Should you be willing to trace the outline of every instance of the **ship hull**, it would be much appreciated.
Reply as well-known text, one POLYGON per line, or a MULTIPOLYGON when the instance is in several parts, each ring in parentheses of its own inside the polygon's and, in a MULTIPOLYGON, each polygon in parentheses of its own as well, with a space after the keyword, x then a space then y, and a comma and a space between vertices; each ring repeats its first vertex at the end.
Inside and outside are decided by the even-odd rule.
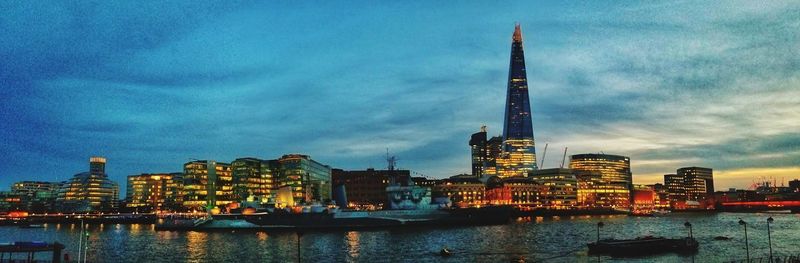
POLYGON ((488 207, 484 208, 474 208, 443 210, 388 210, 367 212, 363 211, 344 211, 332 214, 324 213, 308 213, 294 214, 280 212, 276 213, 244 216, 244 220, 255 225, 270 228, 287 227, 299 229, 374 228, 408 226, 442 226, 465 225, 483 225, 504 224, 510 221, 512 209, 507 207, 488 207))

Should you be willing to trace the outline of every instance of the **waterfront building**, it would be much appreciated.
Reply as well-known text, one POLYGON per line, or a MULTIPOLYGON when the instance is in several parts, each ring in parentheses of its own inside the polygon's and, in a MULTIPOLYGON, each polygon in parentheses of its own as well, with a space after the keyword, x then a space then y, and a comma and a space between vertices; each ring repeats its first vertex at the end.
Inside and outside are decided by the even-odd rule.
POLYGON ((530 172, 530 178, 542 187, 543 192, 540 193, 539 200, 543 208, 552 209, 570 209, 578 207, 577 202, 578 183, 576 177, 570 169, 560 168, 552 168, 550 169, 541 169, 530 172))
POLYGON ((668 195, 668 199, 670 203, 670 206, 674 208, 677 205, 681 203, 685 203, 686 199, 686 192, 684 184, 684 178, 675 174, 664 174, 664 184, 667 189, 668 195))
POLYGON ((244 202, 250 200, 259 203, 267 203, 272 196, 272 192, 276 185, 275 177, 276 167, 274 166, 277 162, 252 158, 240 158, 235 160, 231 163, 233 186, 233 199, 237 202, 244 202))
POLYGON ((546 192, 545 188, 529 177, 509 177, 507 178, 503 178, 503 187, 506 190, 500 190, 503 192, 507 191, 510 196, 509 204, 531 207, 541 207, 542 205, 539 199, 541 192, 546 192))
POLYGON ((633 194, 633 201, 632 212, 639 214, 646 214, 652 212, 656 207, 656 200, 657 196, 654 190, 646 186, 639 185, 634 187, 633 194))
POLYGON ((530 172, 537 169, 536 165, 535 146, 528 89, 523 47, 522 33, 518 23, 512 36, 512 44, 510 60, 503 133, 503 144, 501 156, 496 160, 497 174, 500 178, 526 176, 530 172))
POLYGON ((409 170, 376 170, 372 168, 364 170, 352 170, 332 169, 332 184, 335 186, 344 186, 346 199, 350 205, 361 206, 369 206, 382 207, 386 204, 387 198, 386 188, 390 182, 390 176, 395 175, 404 178, 409 178, 411 174, 409 170))
POLYGON ((23 204, 21 195, 12 191, 0 191, 0 211, 4 214, 8 212, 22 210, 24 209, 24 204, 23 204))
POLYGON ((226 163, 217 162, 213 160, 196 160, 184 164, 183 183, 183 187, 179 193, 186 209, 211 211, 215 208, 223 209, 221 208, 233 202, 233 193, 232 176, 230 164, 226 163))
POLYGON ((442 182, 434 186, 432 195, 435 197, 446 197, 454 204, 461 207, 466 207, 484 204, 484 196, 486 188, 486 184, 479 179, 471 175, 461 174, 463 175, 456 175, 440 181, 442 182))
POLYGON ((57 192, 59 187, 59 183, 55 182, 31 181, 21 181, 13 184, 12 183, 11 192, 20 196, 23 207, 30 212, 38 213, 52 211, 55 209, 55 201, 57 196, 57 192))
POLYGON ((177 195, 182 184, 182 173, 156 173, 150 174, 131 175, 127 177, 126 198, 126 207, 134 211, 143 212, 150 212, 166 210, 174 210, 179 203, 177 195))
POLYGON ((658 209, 666 209, 670 208, 669 197, 669 193, 667 188, 664 184, 656 183, 657 184, 647 185, 647 187, 653 190, 655 194, 654 206, 658 209))
POLYGON ((106 159, 102 157, 90 157, 90 171, 76 174, 69 180, 61 184, 56 202, 60 210, 66 212, 82 212, 111 211, 117 209, 119 194, 119 187, 117 183, 110 180, 105 172, 106 159))
POLYGON ((487 145, 487 137, 486 126, 482 126, 480 131, 476 133, 472 134, 470 139, 469 144, 471 151, 472 173, 473 177, 480 178, 484 173, 484 169, 487 165, 488 150, 487 145))
POLYGON ((578 201, 579 205, 589 208, 618 208, 625 209, 630 207, 630 203, 632 186, 632 176, 630 168, 630 159, 624 156, 604 154, 579 154, 571 156, 570 167, 577 178, 578 182, 578 201))
POLYGON ((280 164, 278 180, 278 187, 283 187, 287 186, 291 187, 294 203, 309 204, 316 201, 326 203, 332 199, 331 168, 312 159, 308 155, 294 154, 286 154, 276 161, 280 164))
POLYGON ((713 177, 713 171, 711 168, 695 167, 686 167, 677 169, 677 176, 678 176, 684 179, 684 186, 686 193, 686 197, 687 201, 695 201, 702 202, 713 197, 714 192, 713 177))

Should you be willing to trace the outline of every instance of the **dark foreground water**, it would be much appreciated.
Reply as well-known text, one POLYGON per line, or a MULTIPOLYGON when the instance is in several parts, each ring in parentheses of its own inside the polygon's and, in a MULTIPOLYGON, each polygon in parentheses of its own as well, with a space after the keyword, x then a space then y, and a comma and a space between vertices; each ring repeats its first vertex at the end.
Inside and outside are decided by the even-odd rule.
MULTIPOLYGON (((771 216, 776 220, 771 226, 774 255, 800 254, 800 214, 753 214, 719 213, 714 214, 674 214, 663 217, 597 216, 550 218, 535 218, 498 226, 434 228, 410 228, 386 230, 313 232, 303 234, 300 241, 302 262, 516 262, 522 260, 526 262, 596 262, 600 261, 635 262, 719 262, 745 259, 744 230, 737 222, 742 217, 747 223, 751 257, 766 257, 768 250, 766 218, 771 216), (619 258, 587 256, 586 243, 596 240, 596 223, 602 220, 606 225, 601 230, 601 237, 630 238, 646 235, 677 237, 687 235, 687 230, 682 224, 688 220, 694 225, 694 235, 700 243, 700 252, 693 256, 666 254, 641 258, 619 258), (455 254, 447 258, 439 257, 438 252, 444 245, 452 250, 455 254), (713 240, 717 236, 733 237, 726 241, 713 240)), ((291 262, 297 260, 296 234, 289 232, 224 231, 204 232, 176 232, 154 231, 152 225, 106 225, 90 225, 88 260, 92 262, 291 262)), ((49 224, 43 229, 22 229, 15 227, 0 227, 0 242, 28 240, 57 241, 65 244, 72 260, 76 259, 79 225, 67 224, 49 224)), ((41 254, 38 258, 47 259, 49 255, 41 254)))

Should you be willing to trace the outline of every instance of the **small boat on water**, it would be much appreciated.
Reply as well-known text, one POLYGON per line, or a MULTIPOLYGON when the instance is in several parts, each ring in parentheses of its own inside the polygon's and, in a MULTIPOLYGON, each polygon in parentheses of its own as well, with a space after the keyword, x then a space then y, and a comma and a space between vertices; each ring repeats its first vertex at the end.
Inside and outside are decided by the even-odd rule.
POLYGON ((654 254, 671 252, 686 253, 697 252, 699 244, 694 238, 690 237, 672 239, 661 237, 646 236, 633 239, 623 239, 625 240, 609 239, 601 240, 597 242, 589 243, 588 246, 590 254, 608 254, 614 256, 629 256, 654 254))

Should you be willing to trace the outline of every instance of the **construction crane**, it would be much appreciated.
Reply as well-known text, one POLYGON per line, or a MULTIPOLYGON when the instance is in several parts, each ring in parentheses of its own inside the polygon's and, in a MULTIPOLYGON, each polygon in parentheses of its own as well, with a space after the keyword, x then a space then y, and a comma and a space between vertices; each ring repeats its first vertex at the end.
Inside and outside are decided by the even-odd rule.
POLYGON ((543 154, 541 160, 541 164, 539 165, 539 169, 543 168, 545 159, 548 146, 548 144, 546 143, 543 154))

